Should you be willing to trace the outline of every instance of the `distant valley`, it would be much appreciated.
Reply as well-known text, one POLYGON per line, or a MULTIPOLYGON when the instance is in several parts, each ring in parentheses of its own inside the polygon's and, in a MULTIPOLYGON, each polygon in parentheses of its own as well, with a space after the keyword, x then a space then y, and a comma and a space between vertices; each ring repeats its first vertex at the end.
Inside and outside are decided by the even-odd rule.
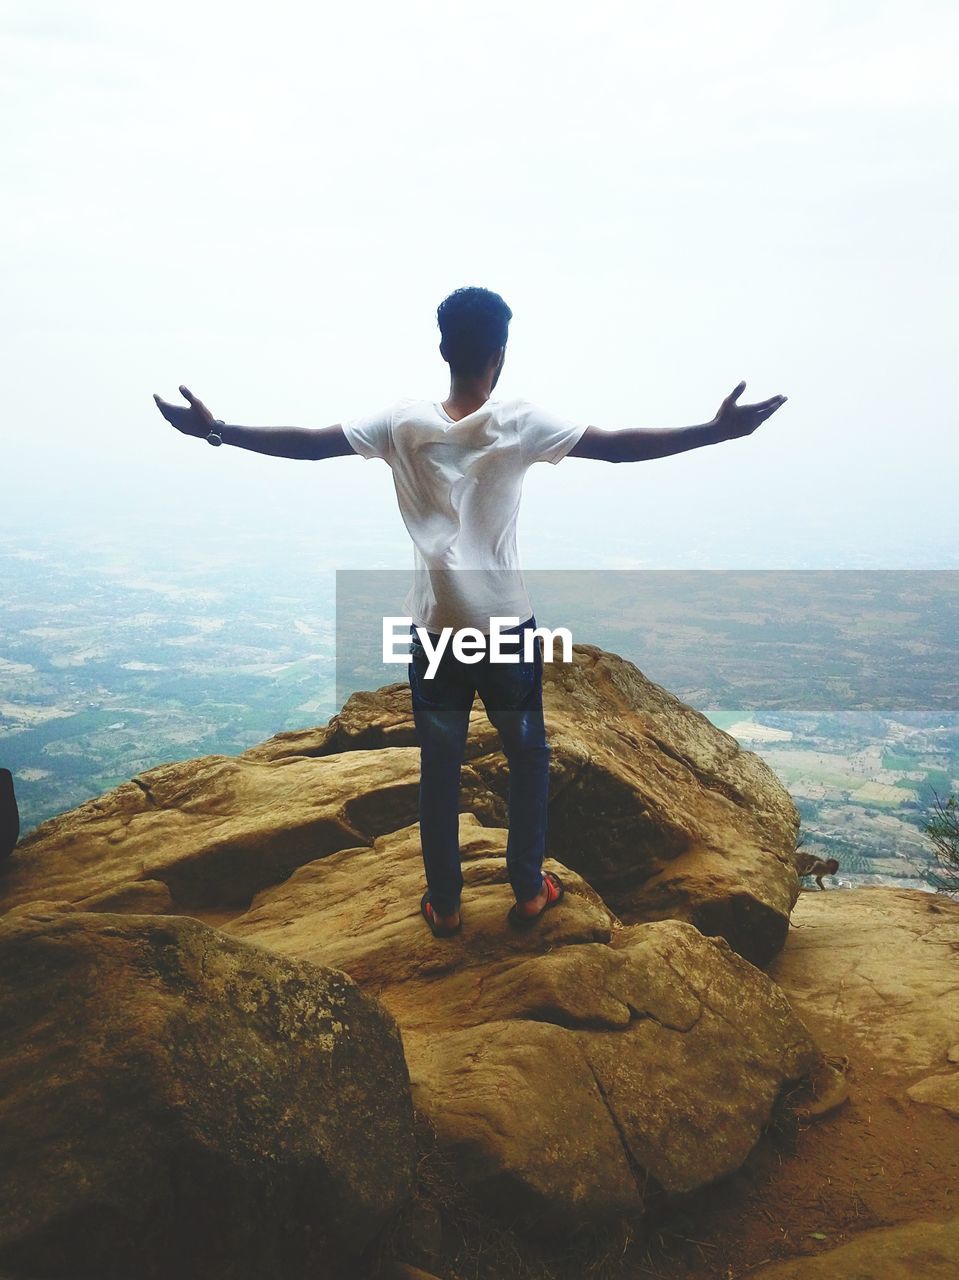
MULTIPOLYGON (((766 760, 790 791, 802 815, 804 849, 841 862, 840 883, 892 882, 920 887, 931 849, 920 828, 933 797, 959 788, 959 571, 528 571, 526 577, 540 623, 570 626, 575 639, 619 652, 766 760)), ((0 540, 0 762, 14 772, 24 834, 47 817, 71 808, 158 763, 212 753, 234 754, 280 731, 327 722, 345 691, 403 679, 402 667, 350 677, 356 655, 341 633, 337 672, 336 585, 334 572, 318 567, 308 548, 284 548, 281 571, 268 558, 204 547, 204 556, 136 569, 122 556, 7 536, 0 540)))

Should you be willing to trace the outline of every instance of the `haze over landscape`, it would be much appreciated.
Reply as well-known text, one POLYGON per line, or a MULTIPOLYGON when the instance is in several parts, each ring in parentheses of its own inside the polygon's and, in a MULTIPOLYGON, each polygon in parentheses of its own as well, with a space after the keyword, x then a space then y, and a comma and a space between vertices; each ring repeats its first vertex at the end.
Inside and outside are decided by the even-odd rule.
POLYGON ((0 522, 18 529, 121 539, 149 521, 171 541, 274 527, 312 539, 319 562, 349 563, 373 541, 388 564, 409 562, 386 467, 351 458, 312 466, 184 440, 161 420, 150 397, 186 382, 228 421, 323 425, 379 408, 399 395, 445 395, 434 313, 440 298, 462 283, 500 290, 516 315, 498 396, 524 396, 572 418, 610 427, 704 422, 741 377, 750 399, 785 392, 790 402, 754 437, 631 468, 573 461, 529 475, 522 538, 531 565, 955 567, 957 506, 930 498, 930 485, 957 460, 951 375, 956 336, 956 8, 948 3, 659 5, 487 4, 481 21, 430 0, 396 6, 367 1, 331 13, 288 2, 262 13, 175 0, 157 10, 108 1, 7 4, 3 16, 5 197, 0 215, 6 254, 3 342, 12 376, 5 397, 7 479, 0 522))
POLYGON ((959 1246, 959 503, 954 373, 959 325, 959 7, 951 0, 521 1, 247 5, 216 0, 9 0, 0 6, 4 385, 0 523, 0 1274, 131 1280, 842 1280, 954 1280, 959 1246), (746 392, 710 429, 655 438, 653 450, 726 434, 724 442, 629 466, 569 457, 525 473, 519 552, 537 627, 572 633, 572 662, 525 667, 447 717, 418 671, 383 660, 383 621, 402 633, 415 561, 406 520, 432 566, 477 564, 481 594, 455 582, 458 603, 527 598, 491 591, 488 548, 509 548, 521 463, 577 436, 583 452, 632 457, 650 442, 568 430, 704 427, 742 379, 746 392), (231 439, 317 453, 303 434, 224 433, 224 449, 173 429, 181 384, 230 426, 321 428, 373 415, 378 450, 413 470, 355 456, 299 462, 228 445, 231 439), (498 291, 514 312, 495 400, 528 400, 562 421, 507 406, 482 416, 504 331, 474 324, 475 293, 442 311, 456 383, 438 354, 437 305, 463 285, 498 291), (412 435, 433 413, 383 418, 400 397, 445 402, 444 434, 412 435))
MULTIPOLYGON (((950 372, 956 336, 956 83, 950 57, 959 18, 949 4, 710 6, 488 4, 481 23, 437 4, 359 4, 333 14, 282 3, 269 16, 176 2, 154 12, 99 0, 86 6, 9 4, 3 15, 6 293, 2 338, 13 371, 5 395, 5 484, 0 516, 0 745, 14 763, 27 826, 159 761, 243 746, 333 713, 334 570, 409 566, 411 554, 385 465, 350 458, 307 464, 184 439, 158 416, 150 395, 187 383, 228 421, 323 426, 410 394, 445 395, 434 307, 455 286, 476 282, 502 291, 515 313, 499 397, 525 396, 571 418, 610 427, 702 423, 741 376, 751 400, 784 391, 789 403, 753 437, 642 465, 618 467, 573 459, 529 473, 519 536, 529 570, 947 570, 959 567, 959 509, 939 487, 958 462, 950 372)), ((715 669, 696 675, 696 651, 668 628, 653 639, 642 616, 618 648, 723 724, 751 732, 765 702, 722 697, 715 669)), ((956 776, 959 765, 933 741, 885 777, 896 737, 879 721, 834 733, 843 754, 879 751, 875 769, 851 773, 882 788, 956 776)), ((764 722, 758 742, 792 785, 845 804, 847 766, 794 777, 774 734, 798 730, 764 722)), ((770 651, 748 645, 757 680, 769 675, 770 651)), ((927 670, 906 703, 931 710, 927 670)), ((828 666, 842 641, 825 629, 817 653, 828 666)), ((939 588, 922 580, 926 611, 939 588)))

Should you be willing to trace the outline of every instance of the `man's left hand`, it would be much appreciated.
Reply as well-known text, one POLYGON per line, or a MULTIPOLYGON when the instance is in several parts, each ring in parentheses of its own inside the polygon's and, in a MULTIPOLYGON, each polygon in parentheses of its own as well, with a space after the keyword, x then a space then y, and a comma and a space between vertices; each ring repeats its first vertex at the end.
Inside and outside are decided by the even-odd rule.
POLYGON ((712 423, 717 429, 722 439, 729 439, 750 435, 786 401, 787 397, 779 395, 755 404, 741 405, 736 402, 745 389, 746 383, 742 380, 722 403, 712 423))

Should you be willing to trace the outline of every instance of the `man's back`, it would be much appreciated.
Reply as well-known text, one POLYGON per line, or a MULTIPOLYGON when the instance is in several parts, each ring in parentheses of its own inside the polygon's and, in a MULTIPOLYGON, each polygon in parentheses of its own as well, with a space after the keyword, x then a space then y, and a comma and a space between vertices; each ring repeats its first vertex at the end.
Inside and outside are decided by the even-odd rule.
POLYGON ((343 430, 352 448, 363 457, 384 459, 391 468, 400 512, 414 544, 416 583, 406 603, 415 623, 435 632, 445 626, 475 626, 487 633, 491 615, 528 617, 532 612, 520 569, 516 539, 523 478, 528 467, 537 461, 560 462, 588 428, 562 419, 522 399, 486 401, 481 407, 455 422, 437 402, 406 397, 377 414, 343 423, 343 430))

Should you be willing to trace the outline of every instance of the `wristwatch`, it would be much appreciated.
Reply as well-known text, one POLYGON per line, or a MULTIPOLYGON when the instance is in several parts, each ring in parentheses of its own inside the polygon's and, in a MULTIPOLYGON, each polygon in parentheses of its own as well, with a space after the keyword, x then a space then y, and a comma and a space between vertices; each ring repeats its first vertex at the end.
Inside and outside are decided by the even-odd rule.
POLYGON ((222 429, 225 425, 224 420, 215 419, 213 427, 205 438, 210 445, 219 446, 223 443, 222 436, 222 429), (221 428, 218 432, 217 428, 221 428))

